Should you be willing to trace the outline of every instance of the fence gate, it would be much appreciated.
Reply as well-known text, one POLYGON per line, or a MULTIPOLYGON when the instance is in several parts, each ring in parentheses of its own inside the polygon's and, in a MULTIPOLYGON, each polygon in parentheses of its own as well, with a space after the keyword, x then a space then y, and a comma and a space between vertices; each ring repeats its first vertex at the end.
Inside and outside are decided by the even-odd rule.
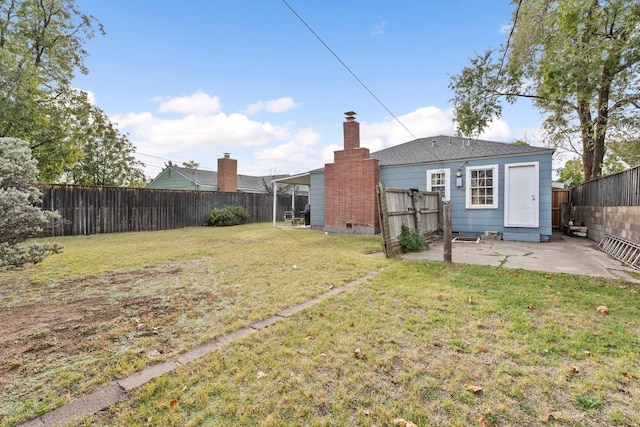
POLYGON ((402 225, 419 230, 427 240, 434 238, 442 230, 441 209, 441 194, 437 192, 422 192, 415 189, 386 189, 381 182, 377 187, 378 201, 378 209, 380 213, 380 219, 384 250, 386 257, 391 257, 400 252, 400 245, 398 239, 402 225))
POLYGON ((566 225, 568 222, 568 206, 570 199, 570 190, 565 189, 552 188, 552 227, 555 229, 560 229, 562 225, 566 225), (563 209, 566 211, 563 214, 563 209))

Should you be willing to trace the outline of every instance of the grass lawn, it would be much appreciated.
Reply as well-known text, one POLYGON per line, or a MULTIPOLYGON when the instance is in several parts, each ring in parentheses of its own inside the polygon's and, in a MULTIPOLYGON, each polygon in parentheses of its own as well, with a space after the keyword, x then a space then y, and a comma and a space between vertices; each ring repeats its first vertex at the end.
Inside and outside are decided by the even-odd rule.
POLYGON ((0 425, 15 425, 118 378, 267 316, 375 270, 379 275, 272 326, 233 343, 136 390, 106 412, 80 421, 76 425, 274 425, 392 425, 398 417, 422 426, 513 425, 640 426, 640 288, 627 282, 490 267, 394 259, 368 255, 381 249, 378 237, 331 235, 308 230, 282 230, 263 224, 226 228, 197 228, 171 231, 57 239, 67 246, 64 253, 25 270, 0 272, 0 425), (607 314, 596 310, 607 305, 607 314))

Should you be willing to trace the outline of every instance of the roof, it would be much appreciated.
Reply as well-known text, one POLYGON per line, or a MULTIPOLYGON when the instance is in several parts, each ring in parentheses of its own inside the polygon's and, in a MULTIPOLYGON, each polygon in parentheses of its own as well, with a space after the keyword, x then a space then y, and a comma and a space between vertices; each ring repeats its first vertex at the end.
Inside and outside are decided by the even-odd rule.
MULTIPOLYGON (((170 168, 186 177, 188 179, 202 186, 217 186, 217 180, 218 172, 200 169, 193 169, 175 166, 170 166, 166 169, 170 168)), ((271 182, 272 179, 285 177, 286 175, 251 176, 238 174, 237 177, 237 187, 239 191, 256 190, 267 192, 266 191, 265 185, 271 182)))
POLYGON ((442 162, 456 160, 465 160, 492 157, 538 154, 552 154, 555 150, 547 148, 466 138, 440 135, 432 137, 422 138, 371 153, 370 157, 379 160, 381 166, 388 166, 412 164, 442 162))

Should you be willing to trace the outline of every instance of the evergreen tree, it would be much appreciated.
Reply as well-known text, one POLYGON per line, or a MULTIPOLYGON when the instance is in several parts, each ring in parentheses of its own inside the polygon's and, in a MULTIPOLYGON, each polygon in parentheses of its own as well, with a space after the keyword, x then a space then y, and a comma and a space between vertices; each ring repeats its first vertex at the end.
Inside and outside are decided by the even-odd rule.
POLYGON ((35 161, 32 157, 30 148, 26 142, 15 138, 0 138, 0 267, 9 266, 21 266, 28 263, 39 263, 50 253, 59 253, 63 247, 55 243, 32 242, 28 244, 23 243, 28 239, 39 236, 44 227, 59 218, 59 214, 48 211, 44 211, 38 206, 41 202, 41 192, 35 187, 38 172, 35 161))

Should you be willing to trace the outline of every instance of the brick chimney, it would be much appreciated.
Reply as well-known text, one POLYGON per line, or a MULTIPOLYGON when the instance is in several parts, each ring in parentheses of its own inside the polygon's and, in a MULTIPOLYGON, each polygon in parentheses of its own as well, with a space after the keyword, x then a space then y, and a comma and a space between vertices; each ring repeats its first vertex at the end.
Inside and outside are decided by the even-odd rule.
POLYGON ((343 127, 344 131, 344 150, 334 151, 334 162, 325 164, 325 230, 337 232, 372 234, 379 231, 376 186, 379 181, 379 164, 377 159, 370 158, 369 149, 360 147, 359 124, 355 119, 355 112, 351 111, 345 113, 346 117, 343 127))
POLYGON ((237 192, 237 159, 231 159, 229 153, 224 153, 224 157, 218 159, 218 167, 217 184, 219 192, 237 192))
POLYGON ((350 111, 345 113, 346 117, 344 124, 343 122, 344 143, 344 147, 345 151, 355 150, 353 149, 359 148, 360 142, 359 127, 359 123, 355 119, 356 112, 350 111))

